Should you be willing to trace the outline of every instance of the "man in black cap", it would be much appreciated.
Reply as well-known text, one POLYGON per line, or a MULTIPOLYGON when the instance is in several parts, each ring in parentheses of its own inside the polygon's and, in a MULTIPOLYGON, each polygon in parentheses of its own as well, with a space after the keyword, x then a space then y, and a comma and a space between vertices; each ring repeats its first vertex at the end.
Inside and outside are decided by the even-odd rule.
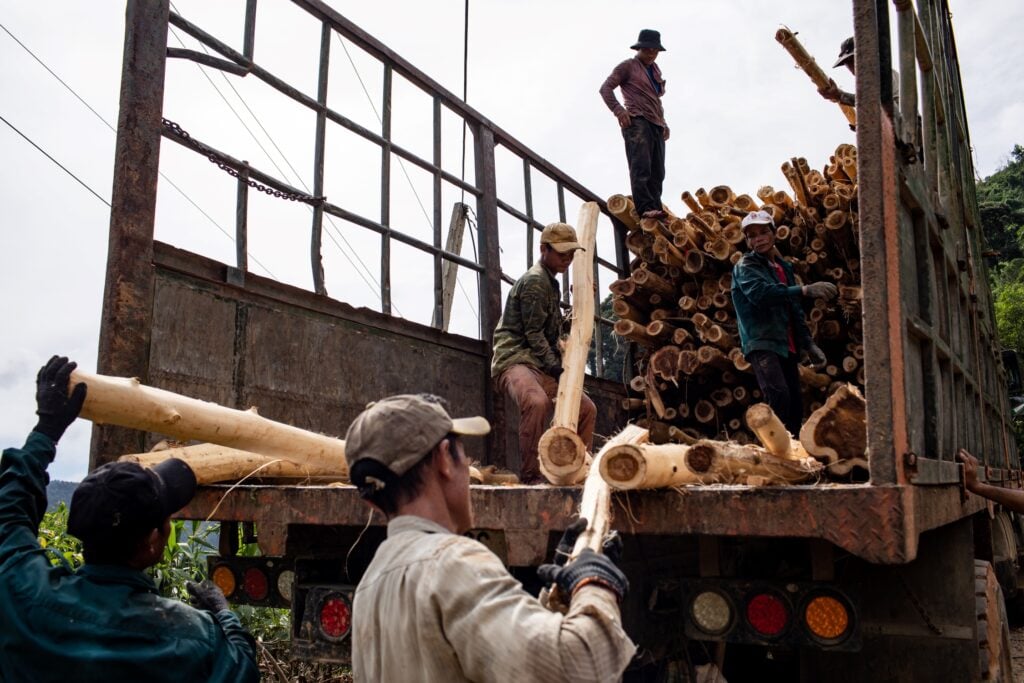
MULTIPOLYGON (((363 498, 388 516, 387 535, 358 584, 353 603, 352 667, 355 680, 401 683, 526 680, 540 683, 619 680, 636 649, 622 628, 619 605, 629 585, 624 575, 607 555, 585 549, 572 564, 565 561, 586 522, 580 519, 566 531, 556 553, 560 561, 537 568, 542 582, 556 584, 569 605, 566 614, 549 611, 516 580, 493 552, 477 541, 462 535, 474 525, 469 483, 469 463, 461 438, 487 435, 491 425, 482 417, 452 419, 438 397, 424 394, 391 396, 372 404, 353 421, 345 437, 345 454, 351 477, 363 498)), ((612 556, 621 551, 621 541, 604 545, 612 556)))
POLYGON ((666 82, 655 62, 659 52, 666 50, 661 44, 659 31, 644 29, 631 49, 636 50, 636 56, 617 65, 602 85, 599 91, 605 103, 616 117, 622 130, 629 168, 632 195, 635 209, 642 218, 664 219, 665 215, 661 200, 663 182, 665 174, 665 142, 669 137, 669 129, 665 121, 661 99, 664 95, 666 82), (616 87, 621 89, 625 106, 619 103, 614 92, 616 87))
MULTIPOLYGON (((851 107, 855 106, 855 94, 841 90, 835 82, 830 79, 828 87, 820 89, 819 93, 828 100, 834 102, 851 107)), ((839 56, 833 66, 833 68, 837 68, 841 66, 846 66, 851 73, 855 75, 855 47, 854 38, 851 36, 842 42, 839 56)))
POLYGON ((0 462, 0 681, 258 681, 254 644, 218 589, 210 582, 188 586, 199 609, 159 596, 153 581, 142 571, 160 561, 170 532, 169 516, 188 503, 196 489, 196 477, 185 462, 173 459, 147 470, 134 463, 111 462, 94 470, 75 488, 68 519, 68 532, 82 540, 85 565, 76 571, 65 564, 54 566, 37 539, 39 525, 46 508, 47 465, 54 459, 56 443, 78 415, 86 396, 86 385, 78 382, 69 394, 69 379, 76 364, 56 355, 37 373, 37 423, 21 449, 6 449, 0 462))

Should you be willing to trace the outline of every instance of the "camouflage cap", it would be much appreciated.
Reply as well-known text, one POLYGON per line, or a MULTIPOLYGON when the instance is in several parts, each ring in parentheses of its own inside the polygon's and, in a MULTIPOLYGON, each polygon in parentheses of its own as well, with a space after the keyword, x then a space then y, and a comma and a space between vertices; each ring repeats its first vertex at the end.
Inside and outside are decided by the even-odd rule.
POLYGON ((407 394, 392 396, 370 404, 350 425, 345 438, 345 455, 350 469, 362 459, 371 459, 383 465, 396 475, 401 476, 420 460, 449 433, 467 436, 483 436, 490 432, 490 423, 484 417, 473 417, 452 419, 442 405, 439 398, 423 394, 407 394))
POLYGON ((563 253, 576 250, 585 250, 578 242, 577 235, 573 227, 565 223, 558 222, 547 225, 542 232, 540 243, 549 245, 558 252, 563 253))

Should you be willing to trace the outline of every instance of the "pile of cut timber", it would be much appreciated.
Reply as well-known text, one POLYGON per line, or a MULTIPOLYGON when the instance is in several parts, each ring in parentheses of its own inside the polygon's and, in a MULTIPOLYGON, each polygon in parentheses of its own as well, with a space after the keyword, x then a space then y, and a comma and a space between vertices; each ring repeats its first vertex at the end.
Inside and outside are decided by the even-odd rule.
POLYGON ((790 191, 761 187, 754 198, 723 186, 681 193, 689 213, 662 221, 639 219, 629 198, 618 194, 608 199, 608 209, 628 227, 627 247, 634 256, 629 277, 611 283, 616 334, 638 345, 637 372, 630 385, 641 397, 626 399, 626 408, 651 428, 652 438, 690 443, 708 438, 744 444, 756 443, 744 420, 745 410, 762 399, 754 375, 742 352, 730 293, 732 268, 746 249, 740 221, 750 210, 770 211, 777 226, 777 247, 802 282, 829 281, 839 286, 839 299, 829 303, 816 299, 806 314, 812 336, 829 360, 822 370, 801 369, 805 416, 822 406, 829 395, 848 383, 863 388, 864 381, 858 227, 856 209, 856 148, 841 144, 822 171, 811 169, 804 158, 794 158, 781 165, 790 191))

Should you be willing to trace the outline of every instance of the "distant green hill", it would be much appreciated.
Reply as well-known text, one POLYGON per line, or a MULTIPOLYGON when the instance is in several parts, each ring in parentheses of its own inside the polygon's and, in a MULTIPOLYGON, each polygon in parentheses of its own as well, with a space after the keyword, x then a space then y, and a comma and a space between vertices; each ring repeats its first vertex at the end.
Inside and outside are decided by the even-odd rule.
POLYGON ((78 484, 74 482, 55 480, 51 480, 47 488, 47 492, 48 506, 47 511, 51 511, 55 509, 61 501, 67 505, 70 505, 72 495, 78 484))

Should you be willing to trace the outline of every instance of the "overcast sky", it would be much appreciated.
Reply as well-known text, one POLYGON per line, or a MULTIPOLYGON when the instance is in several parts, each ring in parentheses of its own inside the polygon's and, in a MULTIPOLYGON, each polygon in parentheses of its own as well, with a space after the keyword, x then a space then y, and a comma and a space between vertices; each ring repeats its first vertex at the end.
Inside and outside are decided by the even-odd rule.
MULTIPOLYGON (((778 166, 792 156, 803 156, 820 169, 836 145, 855 140, 835 106, 821 99, 773 38, 779 25, 789 25, 823 66, 830 67, 842 39, 852 34, 851 5, 843 0, 639 1, 470 0, 468 100, 474 108, 602 197, 629 189, 618 124, 597 95, 597 88, 617 62, 628 57, 639 28, 659 28, 667 50, 658 60, 667 81, 665 108, 672 135, 667 147, 666 203, 681 211, 680 191, 724 184, 751 195, 763 184, 786 187, 778 166)), ((34 372, 53 352, 71 355, 87 370, 95 369, 109 217, 109 207, 0 121, 0 196, 3 200, 0 317, 0 445, 19 445, 34 423, 34 372)), ((109 202, 116 126, 124 25, 122 2, 0 2, 0 115, 109 202), (94 109, 98 118, 14 40, 18 39, 94 109)), ((298 186, 311 185, 313 116, 256 83, 172 59, 168 68, 164 114, 204 141, 298 186)), ((1024 4, 1014 0, 951 0, 977 173, 986 177, 1004 163, 1013 144, 1023 143, 1024 101, 1024 47, 1012 27, 1024 26, 1024 4)), ((231 264, 234 205, 234 181, 206 161, 165 140, 162 149, 157 238, 231 264)), ((377 2, 333 0, 334 7, 457 95, 462 91, 463 2, 450 0, 377 2)), ((250 194, 250 269, 308 289, 309 208, 250 194)), ((285 0, 260 0, 255 61, 315 97, 319 27, 285 0)), ((324 259, 329 294, 354 305, 376 307, 377 239, 338 222, 325 228, 324 259)), ((379 218, 379 151, 338 130, 329 134, 325 192, 331 201, 370 218, 379 218)), ((381 68, 360 51, 337 40, 332 45, 329 106, 377 131, 381 68)), ((429 242, 430 184, 426 175, 407 165, 392 168, 392 225, 429 242)), ((430 100, 397 78, 393 108, 395 141, 430 158, 430 100)), ((410 319, 429 323, 429 261, 397 248, 394 287, 396 312, 410 319)), ((240 50, 244 1, 176 0, 178 12, 240 50)), ((90 423, 79 422, 66 434, 51 476, 79 480, 86 470, 90 423)), ((513 221, 501 220, 502 269, 515 278, 526 265, 524 232, 513 221)), ((453 331, 476 336, 476 282, 463 276, 453 315, 453 331)), ((521 165, 509 155, 498 155, 499 191, 521 209, 521 165)), ((453 116, 444 117, 443 165, 460 174, 461 129, 453 116)), ((541 223, 557 219, 553 186, 535 177, 535 212, 541 223)), ((168 39, 171 46, 200 47, 179 32, 168 39)), ((443 200, 445 221, 459 193, 448 188, 443 200)), ((844 69, 832 72, 841 86, 852 90, 852 78, 844 69)), ((610 233, 599 235, 599 250, 610 258, 610 233)), ((568 220, 574 222, 577 203, 569 202, 568 220)))

